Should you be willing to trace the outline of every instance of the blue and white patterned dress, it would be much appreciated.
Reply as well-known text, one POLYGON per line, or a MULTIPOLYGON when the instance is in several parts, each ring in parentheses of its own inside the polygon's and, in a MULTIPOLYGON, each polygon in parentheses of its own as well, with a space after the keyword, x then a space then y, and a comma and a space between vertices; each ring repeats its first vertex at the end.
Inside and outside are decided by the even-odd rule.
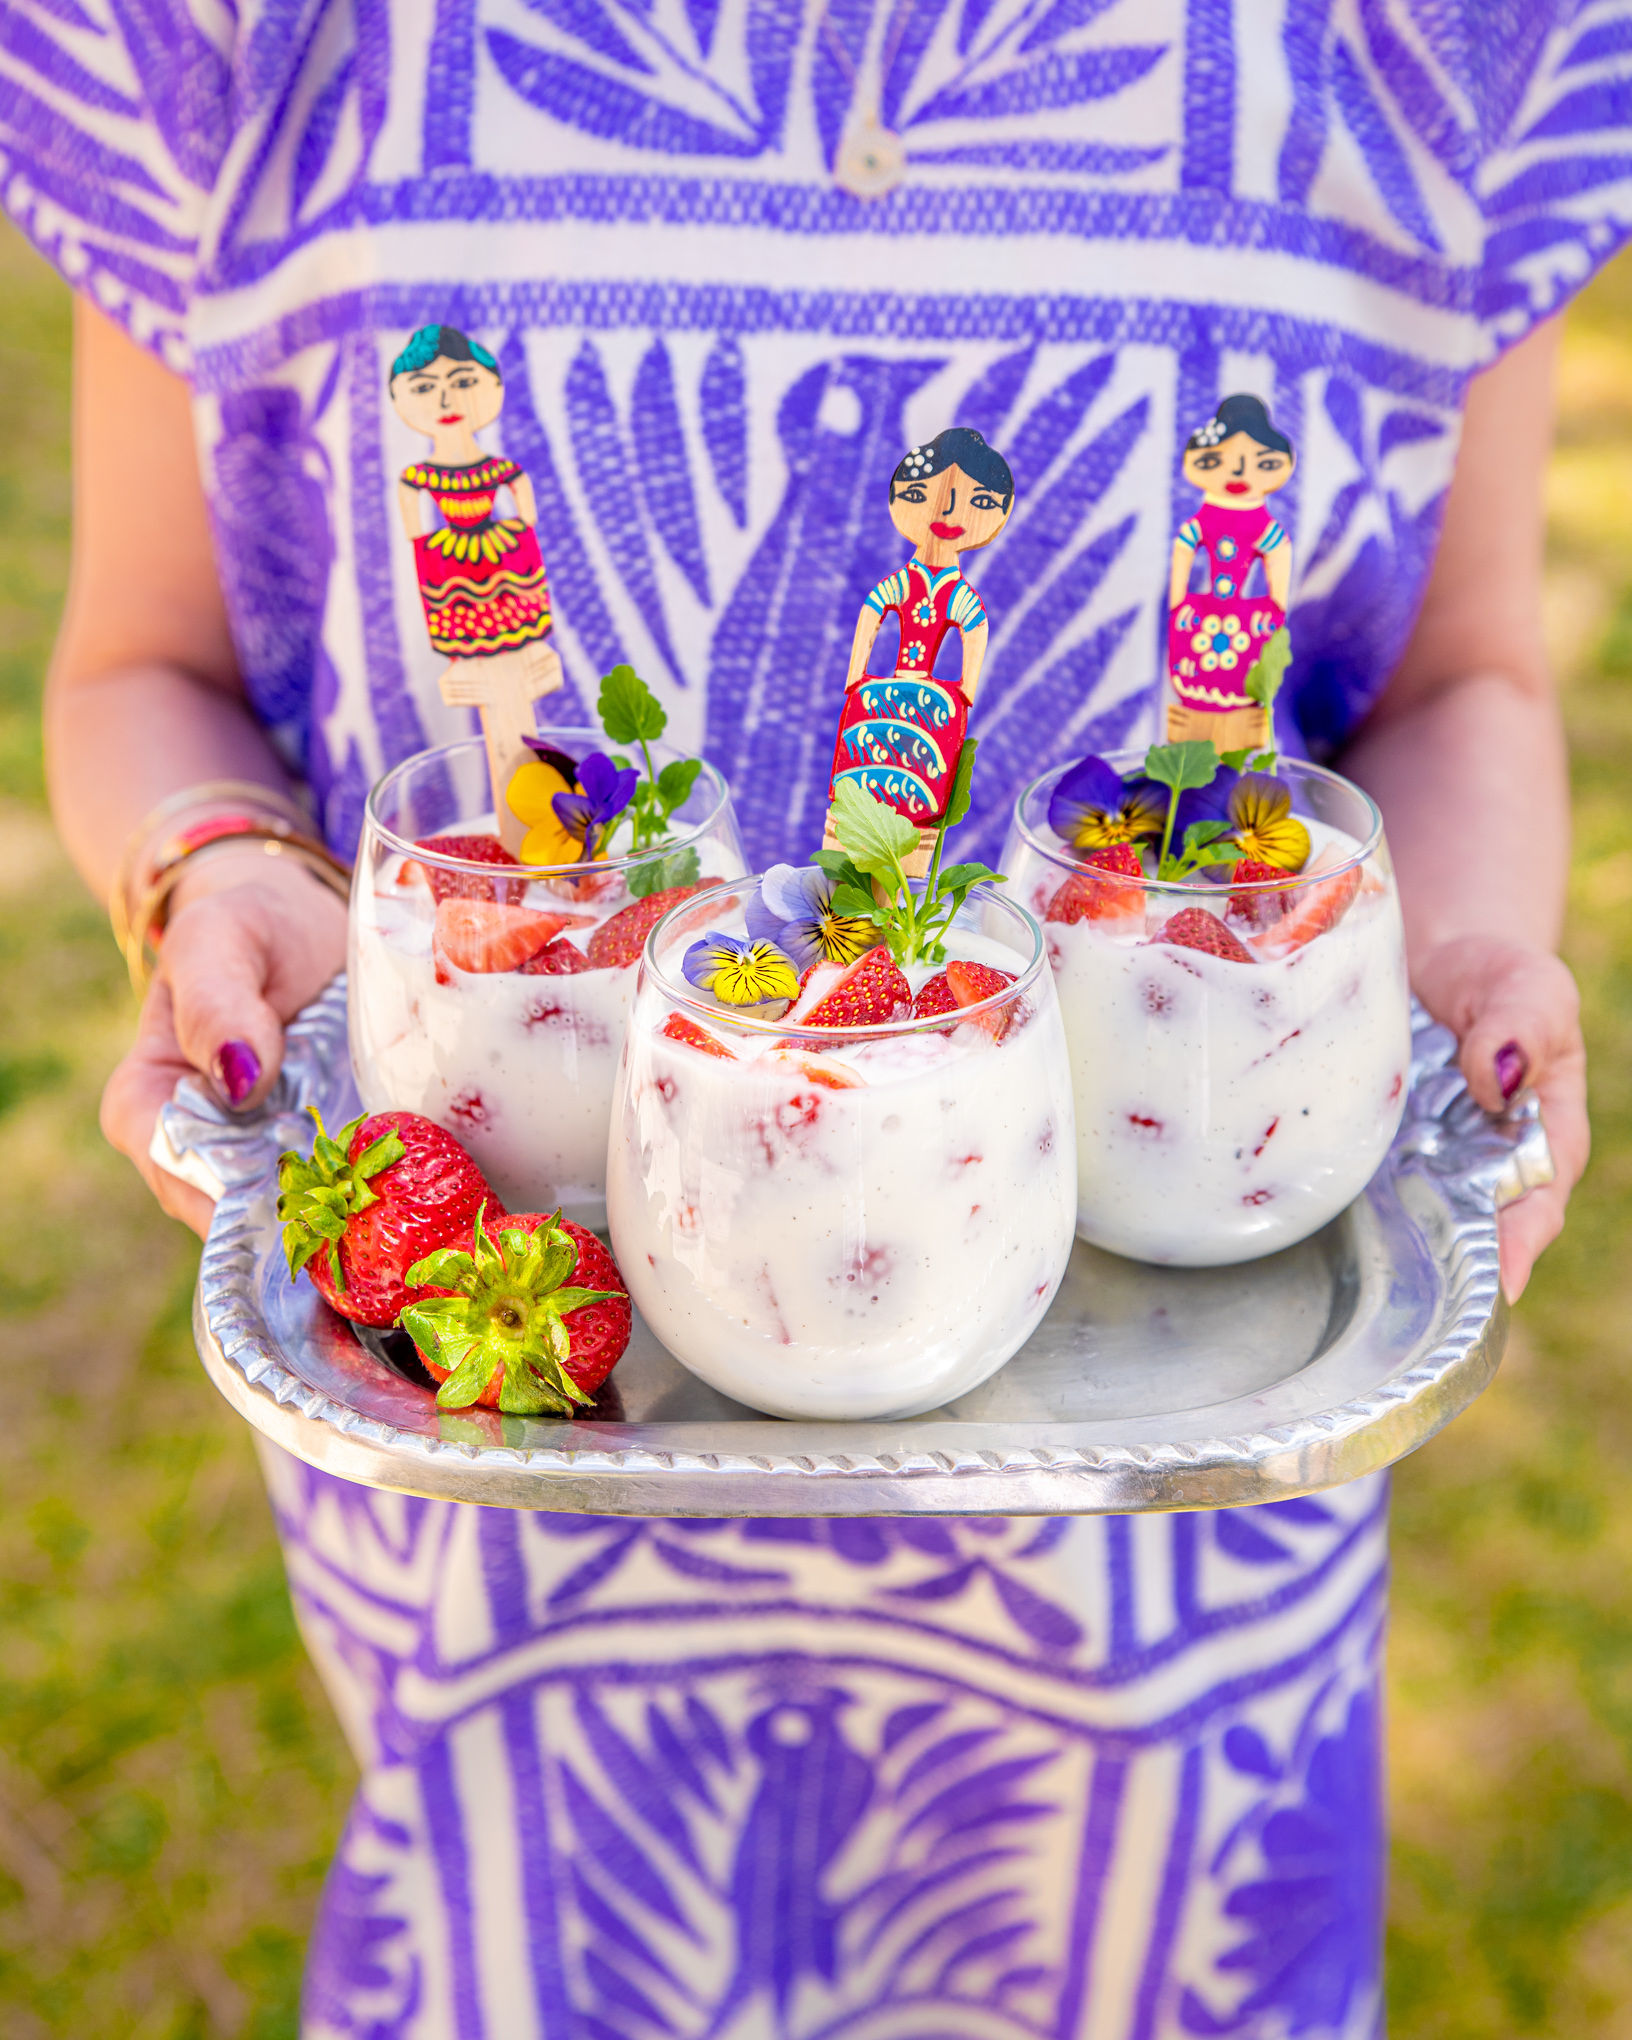
MULTIPOLYGON (((384 370, 412 327, 446 320, 495 347, 507 371, 501 447, 532 475, 574 710, 611 663, 631 658, 732 782, 752 852, 764 858, 815 844, 850 632, 862 594, 901 563, 883 487, 900 450, 952 421, 980 427, 1013 464, 1019 507, 979 567, 993 630, 979 713, 985 852, 1023 774, 1154 728, 1181 440, 1232 389, 1259 391, 1303 456, 1276 508, 1296 547, 1290 713, 1307 748, 1339 747, 1384 683, 1421 596, 1468 376, 1561 303, 1632 229, 1632 0, 86 0, 6 0, 0 11, 0 193, 62 272, 191 380, 222 573, 251 694, 346 849, 378 771, 450 731, 392 503, 395 475, 421 451, 385 405, 384 370), (865 115, 901 141, 904 181, 872 202, 841 189, 834 166, 865 115)), ((301 1616, 367 1770, 313 1941, 307 2034, 466 2040, 1154 2040, 1165 2035, 1372 2035, 1380 2027, 1379 1639, 1385 1604, 1382 1482, 1258 1511, 1129 1520, 737 1524, 524 1517, 373 1495, 277 1459, 270 1473, 301 1616)))

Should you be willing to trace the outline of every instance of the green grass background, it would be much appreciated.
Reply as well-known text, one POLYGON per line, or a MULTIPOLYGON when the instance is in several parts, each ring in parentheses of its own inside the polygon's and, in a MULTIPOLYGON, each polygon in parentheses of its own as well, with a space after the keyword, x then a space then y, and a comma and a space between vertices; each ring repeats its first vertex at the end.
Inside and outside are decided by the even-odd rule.
MULTIPOLYGON (((131 999, 102 917, 55 849, 42 798, 37 695, 64 583, 68 532, 66 291, 0 225, 0 376, 14 395, 0 457, 0 1334, 6 1400, 0 1434, 0 2032, 9 2040, 276 2040, 295 2034, 301 1944, 350 1787, 350 1762, 297 1640, 247 1430, 205 1384, 192 1350, 187 1313, 196 1253, 98 1137, 97 1093, 131 1026, 131 999)), ((1394 1841, 1389 1982, 1393 2040, 1632 2039, 1632 1397, 1627 1388, 1627 1247, 1632 1199, 1632 261, 1622 261, 1568 314, 1559 442, 1551 480, 1550 628, 1571 730, 1579 823, 1568 953, 1582 980, 1593 1065, 1596 1154, 1565 1239, 1547 1258, 1522 1308, 1499 1383, 1456 1426, 1398 1471, 1390 1732, 1394 1841)), ((1523 857, 1522 815, 1490 854, 1523 857)))

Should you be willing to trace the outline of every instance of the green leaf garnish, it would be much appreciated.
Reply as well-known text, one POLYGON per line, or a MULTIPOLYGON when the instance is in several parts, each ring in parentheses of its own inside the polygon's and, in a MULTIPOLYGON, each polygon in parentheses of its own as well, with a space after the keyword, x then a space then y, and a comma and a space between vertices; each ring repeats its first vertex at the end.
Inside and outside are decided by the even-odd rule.
POLYGON ((835 790, 833 805, 835 833, 855 864, 868 875, 886 879, 899 874, 902 863, 918 848, 919 832, 907 819, 871 796, 853 780, 842 779, 835 790))
POLYGON ((614 743, 646 743, 661 736, 667 724, 667 715, 653 693, 628 664, 619 664, 603 677, 597 704, 597 713, 607 735, 614 743))
MULTIPOLYGON (((626 822, 629 829, 628 851, 634 853, 669 836, 672 817, 688 800, 703 766, 700 758, 673 759, 658 770, 648 746, 667 728, 668 715, 645 682, 626 664, 620 664, 603 676, 596 709, 608 738, 614 743, 638 745, 644 769, 629 803, 602 842, 603 855, 610 852, 614 837, 626 822)), ((692 878, 659 878, 640 866, 629 876, 629 890, 634 897, 645 897, 670 885, 694 882, 692 878)), ((611 762, 621 770, 633 761, 615 754, 611 762)))
POLYGON ((1270 713, 1282 685, 1291 656, 1290 633, 1283 625, 1271 635, 1260 654, 1243 679, 1243 693, 1270 713))
POLYGON ((1222 761, 1211 740, 1196 740, 1174 744, 1153 746, 1148 750, 1144 767, 1146 776, 1169 788, 1169 801, 1158 859, 1158 877, 1169 880, 1176 875, 1176 861, 1171 855, 1171 844, 1180 794, 1192 788, 1205 788, 1215 777, 1222 761))
POLYGON ((833 826, 843 852, 818 851, 813 861, 834 882, 833 911, 870 920, 877 926, 898 962, 943 961, 942 939, 976 883, 1004 883, 1004 876, 977 862, 941 868, 946 831, 968 813, 976 744, 966 740, 956 768, 945 814, 937 827, 929 872, 916 892, 903 867, 919 845, 919 829, 850 780, 840 780, 833 799, 833 826))
POLYGON ((684 849, 631 867, 626 878, 627 888, 633 898, 643 898, 660 891, 695 884, 700 876, 701 865, 697 849, 693 845, 684 849))

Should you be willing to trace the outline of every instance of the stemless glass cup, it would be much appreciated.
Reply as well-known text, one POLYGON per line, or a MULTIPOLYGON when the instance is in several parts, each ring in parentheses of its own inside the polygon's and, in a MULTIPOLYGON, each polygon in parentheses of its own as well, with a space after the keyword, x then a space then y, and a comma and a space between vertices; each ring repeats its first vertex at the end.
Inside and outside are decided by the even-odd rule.
MULTIPOLYGON (((1286 759, 1277 767, 1313 840, 1308 868, 1275 889, 1238 887, 1199 875, 1179 884, 1139 883, 1083 865, 1050 829, 1046 812, 1064 766, 1037 779, 1018 798, 1003 861, 1016 897, 1043 922, 1070 1050, 1078 1143, 1078 1234, 1093 1244, 1139 1260, 1193 1266, 1224 1265, 1258 1257, 1306 1238, 1353 1201, 1381 1163, 1402 1117, 1410 1056, 1410 1018, 1401 912, 1379 812, 1361 789, 1316 765, 1286 759), (1160 939, 1171 917, 1201 907, 1250 951, 1246 961, 1160 939)), ((1142 752, 1110 755, 1123 772, 1139 766, 1142 752)))
MULTIPOLYGON (((1014 985, 960 1014, 860 1028, 800 1028, 714 1005, 681 975, 685 950, 707 930, 741 932, 754 882, 728 884, 675 907, 648 940, 619 1073, 608 1161, 608 1209, 614 1247, 634 1300, 653 1331, 687 1367, 724 1393, 772 1415, 836 1420, 904 1416, 934 1407, 987 1379, 1026 1341, 1053 1297, 1072 1251, 1076 1156, 1065 1040, 1040 930, 1031 916, 988 888, 972 899, 947 939, 948 953, 1011 972, 1014 985), (714 1053, 684 1036, 697 1028, 727 1053, 714 1053)), ((908 974, 925 981, 939 965, 908 974)))
MULTIPOLYGON (((613 1085, 643 929, 631 936, 627 963, 611 967, 547 968, 534 956, 509 969, 467 970, 450 961, 437 939, 438 893, 562 916, 558 938, 584 951, 600 925, 634 903, 628 881, 634 867, 695 851, 699 884, 742 873, 744 861, 725 782, 706 762, 663 845, 588 865, 504 867, 425 852, 417 841, 434 836, 493 832, 493 815, 484 744, 475 738, 418 754, 386 774, 369 796, 352 891, 348 966, 350 1050, 359 1095, 368 1110, 407 1109, 431 1118, 459 1138, 512 1211, 563 1209, 581 1224, 604 1225, 606 1149, 613 1085)), ((566 728, 540 734, 573 757, 613 748, 598 731, 566 728)), ((654 743, 658 767, 682 753, 654 743)))

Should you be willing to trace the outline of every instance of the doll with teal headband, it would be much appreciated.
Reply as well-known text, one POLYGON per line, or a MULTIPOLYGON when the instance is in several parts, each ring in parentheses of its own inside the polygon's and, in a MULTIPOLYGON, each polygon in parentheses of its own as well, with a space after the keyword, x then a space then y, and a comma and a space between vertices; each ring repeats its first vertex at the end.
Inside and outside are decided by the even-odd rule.
POLYGON ((451 326, 433 325, 419 328, 392 364, 388 390, 398 418, 430 441, 431 456, 405 469, 398 484, 402 523, 414 550, 417 579, 433 648, 450 661, 439 680, 443 701, 480 708, 501 838, 516 852, 523 829, 503 797, 516 770, 531 758, 523 739, 535 729, 533 701, 563 684, 560 657, 549 642, 551 615, 532 484, 517 462, 485 451, 474 436, 499 418, 504 395, 501 365, 489 350, 451 326), (427 498, 438 514, 436 529, 425 529, 427 498), (514 514, 501 515, 501 492, 508 492, 514 514))

